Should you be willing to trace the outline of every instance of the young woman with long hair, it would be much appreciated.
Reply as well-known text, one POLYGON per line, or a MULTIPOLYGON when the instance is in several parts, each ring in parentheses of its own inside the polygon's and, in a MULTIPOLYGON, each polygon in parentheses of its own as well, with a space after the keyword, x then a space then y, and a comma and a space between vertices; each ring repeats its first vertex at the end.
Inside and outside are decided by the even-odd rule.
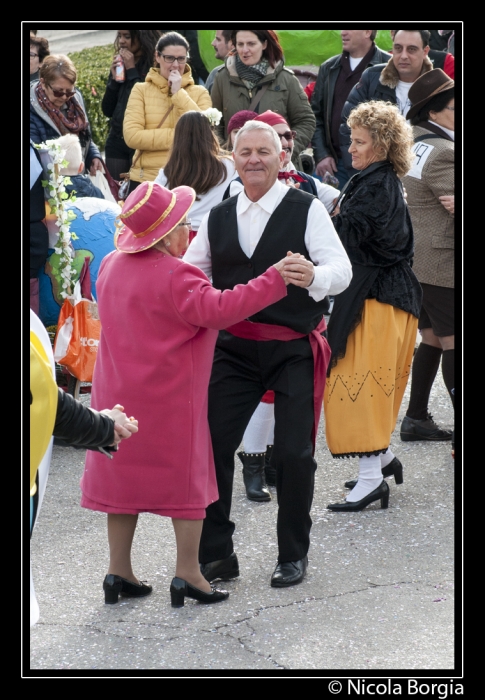
POLYGON ((190 211, 191 229, 189 236, 189 243, 195 235, 204 215, 214 206, 222 201, 224 192, 231 180, 238 176, 230 153, 221 147, 208 118, 204 112, 190 111, 181 116, 175 128, 173 142, 166 167, 161 168, 155 182, 171 190, 183 185, 192 187, 196 193, 196 198, 190 211))

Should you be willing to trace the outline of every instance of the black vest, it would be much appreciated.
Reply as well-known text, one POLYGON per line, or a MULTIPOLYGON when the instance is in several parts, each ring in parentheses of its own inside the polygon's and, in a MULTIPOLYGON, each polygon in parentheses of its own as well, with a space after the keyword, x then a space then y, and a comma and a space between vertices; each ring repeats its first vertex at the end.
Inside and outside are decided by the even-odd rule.
MULTIPOLYGON (((299 171, 295 171, 298 175, 304 179, 304 182, 301 181, 299 189, 314 195, 314 196, 318 196, 315 180, 310 176, 303 172, 299 171)), ((241 178, 238 177, 233 180, 229 184, 225 191, 223 196, 223 200, 224 200, 230 197, 230 186, 233 181, 242 182, 241 178)))
MULTIPOLYGON (((289 250, 303 254, 307 260, 311 259, 304 241, 308 212, 314 196, 289 187, 288 191, 271 216, 255 249, 251 258, 247 257, 239 245, 236 209, 237 196, 228 199, 215 206, 210 213, 208 221, 208 235, 212 264, 212 279, 214 287, 221 290, 232 289, 238 284, 244 284, 263 273, 272 265, 285 257, 289 250)), ((282 325, 301 333, 308 334, 319 324, 327 307, 327 299, 317 302, 309 296, 307 290, 290 284, 285 298, 249 318, 254 322, 282 325)))

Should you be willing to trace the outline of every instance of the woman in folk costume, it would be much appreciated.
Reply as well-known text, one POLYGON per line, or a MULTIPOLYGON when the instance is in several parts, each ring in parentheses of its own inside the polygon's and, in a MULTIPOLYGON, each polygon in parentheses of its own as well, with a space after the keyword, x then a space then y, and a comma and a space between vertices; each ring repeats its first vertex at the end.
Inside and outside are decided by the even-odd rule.
POLYGON ((336 297, 328 328, 328 335, 332 356, 324 397, 326 437, 328 448, 334 458, 359 457, 359 477, 345 484, 352 489, 343 503, 330 504, 328 508, 335 511, 359 511, 378 499, 383 509, 388 507, 389 487, 384 477, 394 475, 396 483, 402 483, 402 464, 389 448, 411 367, 422 295, 421 287, 412 269, 414 249, 413 229, 400 178, 408 172, 414 158, 412 130, 395 105, 381 101, 370 101, 359 105, 350 113, 348 122, 351 132, 352 167, 357 171, 342 191, 338 203, 341 211, 334 217, 334 224, 352 264, 353 276, 349 287, 336 297))

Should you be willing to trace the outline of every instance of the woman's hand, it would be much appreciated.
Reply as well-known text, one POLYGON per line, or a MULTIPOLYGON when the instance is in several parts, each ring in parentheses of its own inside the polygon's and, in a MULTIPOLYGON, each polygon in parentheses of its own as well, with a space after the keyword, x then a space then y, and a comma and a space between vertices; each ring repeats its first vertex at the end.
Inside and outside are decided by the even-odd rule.
POLYGON ((134 54, 129 51, 129 50, 125 48, 121 48, 119 51, 119 55, 120 55, 123 61, 126 70, 130 69, 135 67, 135 59, 134 54))
POLYGON ((304 255, 294 254, 290 251, 288 251, 287 256, 284 260, 284 278, 287 283, 291 283, 297 286, 305 288, 311 285, 314 279, 314 266, 312 262, 305 259, 304 255))
POLYGON ((95 175, 97 170, 99 170, 103 171, 103 166, 101 160, 98 158, 93 158, 89 170, 90 174, 94 176, 95 175))
POLYGON ((340 206, 335 206, 337 205, 338 197, 337 197, 333 200, 332 204, 334 208, 333 209, 330 215, 332 218, 339 214, 340 212, 340 206))
POLYGON ((453 216, 454 216, 454 195, 443 195, 445 196, 440 196, 439 199, 441 203, 448 212, 453 216))
POLYGON ((124 412, 124 407, 118 404, 116 404, 113 409, 105 409, 100 412, 108 416, 114 420, 115 424, 114 428, 115 432, 113 445, 117 445, 124 439, 131 437, 131 435, 138 431, 138 421, 132 417, 128 418, 124 412))
POLYGON ((172 95, 179 91, 180 87, 181 87, 182 77, 181 73, 176 69, 172 69, 169 74, 169 81, 168 79, 170 89, 172 95))
MULTIPOLYGON (((287 286, 290 281, 287 277, 285 273, 285 267, 288 257, 286 257, 273 265, 281 275, 287 286)), ((292 256, 295 260, 301 257, 299 253, 294 254, 290 252, 286 256, 292 256)))

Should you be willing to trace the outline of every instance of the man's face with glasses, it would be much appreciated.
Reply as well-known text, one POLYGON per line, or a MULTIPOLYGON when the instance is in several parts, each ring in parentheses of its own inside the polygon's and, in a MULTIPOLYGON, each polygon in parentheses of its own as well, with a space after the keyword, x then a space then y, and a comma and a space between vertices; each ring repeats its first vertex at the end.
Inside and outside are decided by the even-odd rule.
POLYGON ((188 57, 186 48, 182 46, 172 45, 163 48, 160 53, 156 52, 156 60, 160 68, 160 74, 168 80, 170 76, 170 72, 175 70, 182 74, 184 73, 188 57))
POLYGON ((281 141, 282 148, 285 152, 285 160, 284 158, 282 169, 285 169, 291 161, 294 145, 294 139, 296 135, 295 131, 290 129, 288 125, 280 123, 272 126, 272 127, 277 133, 281 141))

